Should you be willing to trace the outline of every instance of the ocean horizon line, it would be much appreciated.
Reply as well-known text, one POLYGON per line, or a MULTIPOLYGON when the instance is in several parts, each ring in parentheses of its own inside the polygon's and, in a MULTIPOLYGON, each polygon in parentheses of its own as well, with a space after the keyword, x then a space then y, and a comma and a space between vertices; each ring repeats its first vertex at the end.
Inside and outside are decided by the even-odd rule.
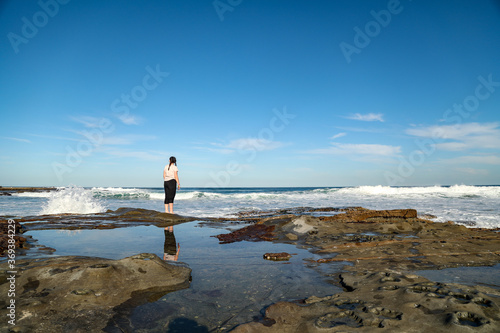
MULTIPOLYGON (((201 186, 181 186, 181 189, 267 189, 278 188, 282 189, 289 188, 305 189, 310 188, 318 189, 323 188, 347 188, 370 187, 406 188, 419 187, 445 187, 461 186, 484 187, 491 187, 500 186, 500 184, 453 184, 413 185, 385 185, 379 184, 377 185, 361 185, 329 186, 220 186, 213 187, 201 186)), ((70 184, 68 185, 0 185, 0 189, 17 188, 32 188, 36 189, 51 188, 56 188, 79 187, 88 189, 97 188, 126 188, 130 189, 135 188, 164 188, 161 186, 133 186, 113 185, 115 186, 108 185, 90 186, 70 184)))

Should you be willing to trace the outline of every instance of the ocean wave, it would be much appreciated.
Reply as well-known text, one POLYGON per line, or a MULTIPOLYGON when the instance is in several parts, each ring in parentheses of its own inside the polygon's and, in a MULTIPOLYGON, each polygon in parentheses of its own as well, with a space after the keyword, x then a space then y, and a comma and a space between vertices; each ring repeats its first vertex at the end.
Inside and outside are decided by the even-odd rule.
POLYGON ((43 198, 47 198, 50 197, 53 192, 45 191, 47 192, 29 192, 13 193, 12 196, 23 197, 43 198))
MULTIPOLYGON (((377 197, 420 198, 430 198, 434 197, 445 198, 500 198, 500 186, 474 186, 464 185, 442 186, 402 187, 379 186, 361 186, 355 187, 333 188, 299 189, 301 188, 273 190, 266 192, 260 189, 253 191, 248 189, 244 191, 212 188, 191 190, 185 189, 176 192, 176 200, 188 201, 227 200, 263 201, 270 200, 276 201, 285 200, 299 200, 304 198, 310 200, 333 200, 343 197, 377 197)), ((164 200, 164 190, 155 189, 119 188, 92 188, 93 195, 97 198, 126 200, 131 199, 164 200)))
POLYGON ((398 187, 380 186, 363 186, 348 188, 342 188, 337 191, 340 193, 346 194, 367 195, 394 196, 411 196, 415 197, 420 196, 430 197, 435 196, 453 198, 462 197, 466 198, 471 197, 500 198, 500 186, 476 186, 464 185, 442 186, 408 187, 398 187))
POLYGON ((82 188, 83 187, 70 186, 54 192, 51 192, 47 203, 43 207, 40 215, 62 214, 66 213, 81 214, 85 214, 100 213, 106 211, 106 207, 101 203, 99 199, 95 198, 92 191, 82 188))
POLYGON ((131 189, 118 187, 119 188, 107 187, 109 188, 95 187, 91 189, 93 196, 97 198, 118 199, 125 199, 123 200, 132 199, 149 199, 151 194, 149 191, 140 189, 132 188, 131 189))
MULTIPOLYGON (((200 217, 231 216, 241 211, 252 210, 267 210, 297 207, 337 207, 360 206, 371 209, 415 208, 421 214, 436 215, 435 222, 459 221, 470 226, 493 228, 499 226, 498 204, 500 199, 500 186, 474 186, 464 185, 442 186, 394 187, 380 185, 337 188, 219 188, 184 188, 176 192, 176 209, 181 214, 200 217)), ((67 187, 51 193, 33 193, 33 196, 44 196, 48 198, 47 202, 43 207, 41 214, 79 213, 84 214, 103 212, 107 208, 113 209, 129 205, 123 201, 134 200, 131 206, 158 210, 163 210, 164 193, 162 188, 146 188, 96 187, 89 189, 74 187, 67 187)))

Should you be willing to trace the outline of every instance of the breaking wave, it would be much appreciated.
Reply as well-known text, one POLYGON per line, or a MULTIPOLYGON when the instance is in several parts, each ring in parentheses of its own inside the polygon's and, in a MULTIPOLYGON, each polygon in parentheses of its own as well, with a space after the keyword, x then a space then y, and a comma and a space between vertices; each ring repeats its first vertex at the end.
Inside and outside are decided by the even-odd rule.
MULTIPOLYGON (((500 186, 484 186, 454 185, 453 186, 401 187, 379 186, 366 186, 333 188, 182 188, 176 195, 176 209, 179 214, 202 217, 234 216, 237 212, 252 210, 267 210, 297 207, 336 207, 359 206, 371 209, 385 209, 414 208, 421 214, 435 215, 433 220, 439 222, 453 221, 469 226, 492 228, 500 227, 499 205, 500 201, 500 186)), ((84 188, 72 186, 65 188, 60 188, 57 192, 43 193, 19 194, 19 196, 38 197, 47 201, 40 214, 58 214, 65 213, 86 214, 103 212, 108 208, 113 210, 122 207, 136 207, 163 211, 164 188, 138 188, 104 187, 84 188)))
MULTIPOLYGON (((227 200, 293 200, 321 200, 336 199, 344 197, 370 197, 374 196, 387 198, 389 197, 422 199, 435 197, 440 198, 500 198, 500 186, 482 186, 454 185, 449 186, 407 187, 373 186, 367 186, 336 188, 309 188, 305 189, 299 188, 239 188, 229 189, 209 188, 183 189, 177 192, 176 200, 208 200, 212 199, 227 200)), ((163 188, 98 188, 91 188, 94 197, 98 198, 126 200, 131 199, 139 199, 164 200, 163 188)))
POLYGON ((106 211, 106 207, 96 198, 94 196, 92 192, 81 187, 71 186, 50 193, 48 197, 48 202, 43 207, 40 213, 41 215, 60 214, 68 213, 79 214, 85 214, 100 213, 106 211))

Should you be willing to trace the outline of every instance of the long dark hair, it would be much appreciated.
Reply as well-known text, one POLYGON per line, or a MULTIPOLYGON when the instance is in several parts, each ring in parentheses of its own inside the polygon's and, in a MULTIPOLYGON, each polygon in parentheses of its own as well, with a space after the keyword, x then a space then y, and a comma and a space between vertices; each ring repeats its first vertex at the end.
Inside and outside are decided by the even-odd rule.
POLYGON ((177 167, 176 162, 176 158, 173 156, 172 155, 169 159, 169 163, 168 170, 170 169, 171 164, 175 164, 177 167))

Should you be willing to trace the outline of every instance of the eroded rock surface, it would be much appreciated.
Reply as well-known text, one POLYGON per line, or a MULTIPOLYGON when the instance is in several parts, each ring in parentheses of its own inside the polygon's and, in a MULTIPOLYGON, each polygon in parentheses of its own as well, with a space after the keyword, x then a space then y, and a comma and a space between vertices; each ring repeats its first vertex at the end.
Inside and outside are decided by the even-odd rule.
MULTIPOLYGON (((383 210, 379 211, 355 207, 335 210, 325 209, 336 212, 336 215, 315 217, 310 215, 297 216, 288 214, 260 219, 254 226, 262 225, 261 229, 269 230, 264 240, 269 240, 304 245, 316 252, 326 255, 317 262, 351 262, 356 270, 378 270, 382 267, 400 270, 435 269, 463 266, 477 266, 492 265, 500 262, 500 233, 487 229, 468 228, 452 223, 437 223, 417 217, 417 212, 413 209, 383 210)), ((223 237, 228 237, 232 235, 247 234, 251 226, 231 232, 223 237)), ((236 242, 239 237, 232 237, 236 242)), ((260 240, 257 236, 254 240, 260 240)))
POLYGON ((64 229, 65 230, 90 229, 111 229, 125 227, 144 225, 153 225, 164 228, 165 227, 195 220, 195 218, 160 212, 152 210, 136 208, 120 208, 116 210, 109 210, 105 213, 89 214, 61 214, 53 215, 31 216, 14 219, 18 222, 23 223, 27 231, 32 230, 64 229))
POLYGON ((278 261, 286 261, 290 259, 292 255, 288 253, 284 252, 279 252, 281 253, 265 253, 263 256, 263 258, 267 260, 278 261))
POLYGON ((374 273, 344 273, 340 275, 341 284, 349 291, 325 297, 311 297, 301 302, 280 302, 272 305, 266 309, 264 318, 257 322, 241 325, 232 332, 238 333, 269 332, 275 333, 308 332, 373 332, 379 330, 385 332, 500 332, 500 310, 498 298, 499 292, 493 289, 489 290, 490 294, 463 285, 436 283, 415 275, 392 272, 376 272, 374 273))
POLYGON ((55 191, 58 189, 54 187, 4 187, 0 186, 0 195, 5 195, 9 196, 13 193, 34 192, 46 192, 55 191))
POLYGON ((259 218, 256 224, 275 227, 267 237, 276 242, 284 242, 306 247, 325 256, 316 263, 324 265, 334 262, 347 263, 344 268, 347 272, 341 274, 338 281, 347 292, 323 298, 311 297, 302 302, 279 302, 268 307, 265 311, 265 317, 255 322, 236 327, 235 332, 370 332, 381 328, 388 332, 500 332, 499 290, 482 287, 469 287, 461 285, 436 283, 410 273, 415 270, 468 266, 485 266, 500 263, 500 234, 495 230, 467 228, 453 223, 436 223, 419 217, 414 209, 387 210, 377 211, 357 207, 353 208, 323 210, 335 214, 315 216, 309 214, 314 210, 303 209, 300 215, 290 215, 290 210, 283 210, 284 215, 259 218))
MULTIPOLYGON (((225 228, 231 224, 231 232, 218 236, 221 243, 244 241, 268 241, 294 244, 322 255, 321 259, 310 262, 311 266, 345 263, 346 272, 336 277, 337 281, 346 291, 340 294, 319 298, 312 296, 304 301, 275 303, 266 309, 265 319, 237 327, 235 332, 339 332, 360 331, 371 332, 376 329, 393 332, 472 332, 499 332, 499 292, 493 289, 436 283, 411 274, 414 270, 493 265, 500 262, 500 234, 495 230, 475 229, 452 223, 436 223, 420 217, 414 209, 384 210, 368 210, 360 207, 316 209, 301 207, 267 212, 247 212, 236 218, 204 219, 206 226, 225 228), (245 228, 233 229, 240 224, 245 224, 245 228)), ((170 290, 185 286, 186 272, 182 273, 184 280, 178 284, 165 282, 164 263, 155 256, 146 261, 152 267, 134 266, 133 259, 128 265, 136 267, 130 271, 118 265, 119 261, 90 258, 66 257, 18 262, 15 266, 23 268, 18 277, 18 325, 24 329, 56 332, 85 330, 128 331, 127 311, 147 301, 163 295, 170 290), (153 273, 152 266, 159 270, 150 280, 151 285, 141 285, 141 278, 153 273), (56 277, 63 277, 60 284, 56 277)), ((140 225, 153 225, 163 227, 196 219, 141 209, 123 208, 101 214, 42 216, 20 219, 26 222, 29 230, 52 229, 107 229, 140 225)), ((0 286, 0 292, 5 293, 6 279, 0 286)))
POLYGON ((27 239, 20 235, 25 231, 19 221, 5 219, 0 221, 0 256, 5 255, 8 248, 9 242, 15 246, 15 248, 25 248, 27 247, 26 243, 27 239))
MULTIPOLYGON (((96 332, 108 327, 108 329, 118 326, 126 331, 119 319, 128 310, 142 303, 153 301, 171 291, 188 288, 191 270, 186 266, 169 264, 153 254, 140 254, 119 260, 72 256, 33 260, 20 260, 16 262, 16 328, 22 332, 96 332)), ((0 278, 0 292, 3 296, 8 294, 10 283, 7 278, 11 276, 7 263, 2 263, 0 267, 2 274, 0 278)), ((2 297, 0 314, 1 318, 7 318, 7 299, 2 297)), ((8 331, 7 319, 0 322, 0 331, 8 331)))
POLYGON ((227 234, 221 234, 216 236, 219 240, 221 244, 225 244, 230 243, 242 241, 260 241, 265 240, 270 241, 274 239, 273 232, 276 226, 271 226, 260 224, 253 224, 240 229, 239 229, 227 234))

